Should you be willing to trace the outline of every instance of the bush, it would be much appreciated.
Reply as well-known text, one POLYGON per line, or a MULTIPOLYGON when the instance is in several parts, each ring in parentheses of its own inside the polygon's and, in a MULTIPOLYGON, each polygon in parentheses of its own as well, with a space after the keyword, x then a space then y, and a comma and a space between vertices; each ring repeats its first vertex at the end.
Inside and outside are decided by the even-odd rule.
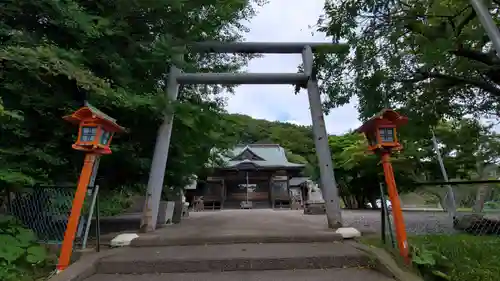
POLYGON ((39 268, 45 265, 45 262, 48 257, 45 248, 37 243, 35 234, 30 230, 25 228, 16 220, 13 217, 0 215, 0 280, 5 281, 12 281, 29 280, 33 273, 39 268))
MULTIPOLYGON (((105 217, 108 216, 113 216, 118 215, 123 213, 131 206, 133 202, 132 197, 133 199, 133 192, 125 188, 121 188, 121 190, 109 192, 104 192, 99 195, 100 215, 105 217)), ((91 200, 88 200, 89 205, 91 200)))
POLYGON ((447 258, 440 253, 436 251, 430 250, 424 247, 418 247, 412 246, 411 255, 412 253, 412 264, 418 269, 425 281, 448 281, 452 278, 445 272, 449 272, 451 265, 447 258))

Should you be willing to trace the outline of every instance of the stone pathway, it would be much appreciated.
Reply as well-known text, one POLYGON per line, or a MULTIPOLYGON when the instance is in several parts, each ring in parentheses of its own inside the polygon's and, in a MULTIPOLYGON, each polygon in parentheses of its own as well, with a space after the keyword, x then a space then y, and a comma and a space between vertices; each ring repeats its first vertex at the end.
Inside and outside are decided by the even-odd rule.
POLYGON ((303 237, 313 238, 317 241, 337 241, 342 239, 331 230, 327 228, 326 216, 320 215, 303 215, 302 211, 260 209, 256 210, 235 210, 192 212, 189 217, 185 218, 181 224, 169 226, 158 230, 151 234, 143 234, 134 244, 143 246, 150 245, 187 245, 223 242, 249 242, 256 243, 272 242, 277 240, 293 242, 300 238, 300 242, 306 242, 303 237))

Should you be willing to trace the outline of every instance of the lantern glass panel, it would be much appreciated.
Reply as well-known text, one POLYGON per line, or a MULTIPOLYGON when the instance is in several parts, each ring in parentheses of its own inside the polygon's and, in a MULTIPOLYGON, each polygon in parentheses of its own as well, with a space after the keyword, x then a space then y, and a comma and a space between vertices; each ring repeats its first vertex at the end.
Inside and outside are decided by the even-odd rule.
POLYGON ((94 141, 97 131, 97 127, 95 126, 83 126, 81 129, 80 141, 85 142, 90 142, 94 141))
POLYGON ((394 128, 381 128, 379 129, 380 137, 382 142, 393 142, 395 141, 394 134, 394 128))
POLYGON ((100 139, 100 144, 105 145, 107 145, 111 137, 111 133, 103 129, 102 130, 102 131, 100 139))

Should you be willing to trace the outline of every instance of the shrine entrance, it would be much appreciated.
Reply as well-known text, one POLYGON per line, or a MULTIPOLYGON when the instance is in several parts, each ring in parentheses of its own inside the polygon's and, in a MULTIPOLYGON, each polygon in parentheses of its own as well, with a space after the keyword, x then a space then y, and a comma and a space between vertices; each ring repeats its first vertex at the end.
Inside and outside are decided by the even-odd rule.
MULTIPOLYGON (((314 68, 314 52, 318 51, 325 52, 334 52, 338 50, 340 44, 322 43, 306 43, 292 42, 288 43, 214 42, 198 42, 182 47, 172 59, 173 64, 170 68, 166 91, 168 100, 175 101, 178 95, 180 85, 207 84, 235 85, 244 84, 290 84, 307 90, 312 121, 315 145, 321 177, 321 185, 325 202, 329 228, 337 228, 342 225, 340 204, 325 124, 316 72, 314 68), (185 50, 200 53, 236 53, 251 54, 255 53, 268 54, 301 54, 303 63, 303 73, 184 73, 175 65, 182 65, 184 56, 185 50)), ((146 202, 141 223, 141 228, 151 232, 156 229, 156 223, 161 195, 164 184, 164 177, 168 156, 174 113, 168 110, 159 129, 148 183, 148 190, 146 196, 146 202)), ((262 198, 264 193, 259 193, 257 197, 262 198)))

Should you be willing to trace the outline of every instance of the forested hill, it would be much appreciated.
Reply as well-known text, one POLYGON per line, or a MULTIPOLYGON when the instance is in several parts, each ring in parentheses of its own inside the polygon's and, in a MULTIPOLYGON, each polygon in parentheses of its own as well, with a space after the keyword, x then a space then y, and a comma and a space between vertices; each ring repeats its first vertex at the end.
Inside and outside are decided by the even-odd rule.
POLYGON ((255 119, 247 115, 235 114, 227 114, 223 118, 231 124, 234 135, 232 135, 242 143, 246 144, 251 143, 262 142, 279 144, 291 153, 307 158, 314 152, 314 146, 312 128, 309 126, 302 126, 284 122, 255 119))

